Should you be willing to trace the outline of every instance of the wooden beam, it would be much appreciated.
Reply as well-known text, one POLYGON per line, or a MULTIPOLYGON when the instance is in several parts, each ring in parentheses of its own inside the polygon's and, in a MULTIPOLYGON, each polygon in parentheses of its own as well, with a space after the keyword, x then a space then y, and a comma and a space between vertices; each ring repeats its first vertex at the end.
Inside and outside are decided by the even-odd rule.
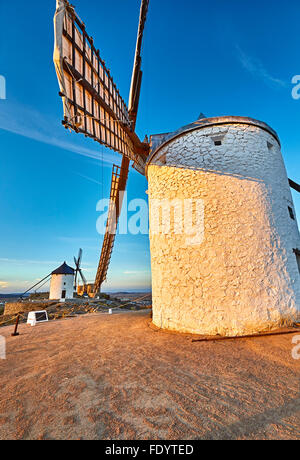
POLYGON ((294 180, 289 179, 289 184, 291 188, 300 193, 300 185, 293 181, 294 180))

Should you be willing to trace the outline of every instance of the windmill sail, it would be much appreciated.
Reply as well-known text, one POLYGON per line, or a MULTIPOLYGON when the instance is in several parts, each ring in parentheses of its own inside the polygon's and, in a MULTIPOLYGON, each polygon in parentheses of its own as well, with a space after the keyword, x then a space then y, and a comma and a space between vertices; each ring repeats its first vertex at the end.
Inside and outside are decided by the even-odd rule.
POLYGON ((300 185, 294 181, 290 179, 289 178, 289 183, 290 187, 299 193, 300 193, 300 185))
POLYGON ((75 276, 75 291, 77 288, 77 283, 79 276, 78 276, 79 274, 81 278, 83 283, 84 291, 87 285, 87 281, 84 275, 83 274, 81 267, 81 264, 83 251, 81 248, 79 251, 78 258, 74 257, 75 267, 76 265, 75 276))
POLYGON ((121 168, 115 165, 113 166, 110 200, 110 205, 107 222, 105 235, 102 248, 100 260, 96 276, 94 287, 94 294, 97 294, 100 290, 101 286, 106 279, 115 239, 118 222, 121 211, 123 198, 122 193, 125 191, 127 182, 129 167, 129 162, 127 158, 123 157, 121 168))
MULTIPOLYGON (((64 126, 93 139, 123 155, 121 168, 114 165, 112 178, 111 193, 111 203, 101 255, 94 286, 93 296, 101 290, 101 284, 105 281, 114 244, 117 227, 122 205, 122 192, 126 189, 130 160, 133 160, 133 167, 144 176, 146 163, 150 149, 149 142, 142 143, 135 132, 142 78, 141 63, 141 53, 144 29, 150 0, 141 0, 141 8, 135 59, 129 101, 130 107, 129 111, 116 86, 109 71, 95 46, 92 38, 88 35, 84 24, 76 14, 73 6, 66 0, 57 0, 57 6, 54 21, 55 36, 54 61, 64 108, 64 126)), ((76 277, 80 274, 84 283, 84 278, 80 269, 80 257, 79 255, 76 277)))
POLYGON ((134 162, 134 166, 139 172, 144 173, 145 162, 149 151, 149 146, 141 142, 133 129, 128 109, 115 84, 109 70, 100 56, 99 50, 95 48, 93 39, 87 33, 84 24, 76 14, 73 6, 66 0, 57 0, 57 6, 54 21, 55 36, 54 61, 64 108, 64 119, 63 123, 66 127, 83 134, 127 157, 134 162))
POLYGON ((143 73, 141 69, 142 59, 141 54, 142 50, 143 38, 146 20, 149 7, 149 0, 142 0, 141 6, 136 48, 134 64, 131 85, 130 93, 129 98, 129 115, 132 122, 133 128, 135 128, 139 103, 140 93, 143 73))

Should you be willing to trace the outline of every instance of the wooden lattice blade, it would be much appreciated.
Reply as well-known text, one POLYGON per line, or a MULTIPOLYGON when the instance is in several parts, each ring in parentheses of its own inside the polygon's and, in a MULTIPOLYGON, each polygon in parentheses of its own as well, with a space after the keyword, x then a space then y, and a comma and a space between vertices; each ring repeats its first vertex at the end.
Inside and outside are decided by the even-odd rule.
POLYGON ((100 56, 99 51, 95 48, 93 39, 87 34, 84 23, 77 16, 74 9, 67 0, 57 0, 57 7, 54 19, 55 35, 54 62, 59 83, 64 110, 64 126, 87 136, 121 154, 126 156, 134 162, 134 167, 143 174, 146 160, 149 152, 149 145, 141 142, 134 132, 128 109, 115 84, 109 70, 100 56))
POLYGON ((128 158, 124 156, 122 162, 121 168, 114 166, 112 176, 110 199, 111 204, 109 210, 106 228, 106 231, 103 243, 101 255, 94 286, 94 295, 96 295, 100 290, 103 283, 106 279, 114 243, 119 219, 122 207, 122 192, 124 192, 126 188, 129 168, 129 162, 128 158))

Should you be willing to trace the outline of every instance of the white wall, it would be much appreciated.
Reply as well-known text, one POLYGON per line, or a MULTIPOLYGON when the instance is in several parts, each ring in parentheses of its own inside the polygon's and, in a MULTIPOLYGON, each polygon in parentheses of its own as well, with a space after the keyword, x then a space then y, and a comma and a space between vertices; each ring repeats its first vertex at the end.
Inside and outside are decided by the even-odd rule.
POLYGON ((50 288, 50 295, 49 299, 52 300, 60 300, 62 297, 62 291, 66 289, 66 299, 72 299, 74 294, 74 275, 52 275, 51 279, 50 288))
POLYGON ((289 217, 288 205, 294 209, 292 197, 279 144, 270 133, 258 127, 244 124, 227 125, 202 128, 182 135, 161 148, 148 167, 150 212, 155 199, 184 199, 203 200, 205 213, 204 232, 204 241, 196 246, 186 245, 186 235, 166 234, 155 235, 151 227, 150 232, 153 290, 153 323, 160 327, 185 332, 203 334, 240 335, 271 329, 300 319, 300 278, 294 248, 300 249, 300 239, 297 222, 289 217), (213 140, 222 138, 222 146, 216 147, 213 140))

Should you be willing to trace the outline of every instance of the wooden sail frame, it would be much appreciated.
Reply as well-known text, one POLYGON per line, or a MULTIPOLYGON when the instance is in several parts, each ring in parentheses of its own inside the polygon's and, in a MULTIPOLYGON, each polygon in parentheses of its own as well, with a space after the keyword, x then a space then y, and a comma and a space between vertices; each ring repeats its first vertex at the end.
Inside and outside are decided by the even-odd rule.
POLYGON ((64 106, 64 126, 93 139, 103 145, 127 157, 133 161, 133 165, 140 173, 144 174, 145 163, 149 152, 149 144, 141 142, 134 130, 127 106, 120 94, 107 66, 95 46, 93 38, 87 34, 85 24, 80 20, 71 4, 66 0, 57 0, 57 8, 54 21, 55 25, 55 42, 54 61, 64 106))
POLYGON ((150 149, 149 142, 141 142, 135 132, 142 78, 141 63, 141 53, 144 29, 150 0, 141 0, 141 6, 134 65, 129 99, 130 111, 127 107, 116 86, 108 68, 95 47, 93 38, 87 34, 85 25, 77 15, 73 6, 66 0, 57 0, 57 6, 54 20, 55 32, 54 62, 60 88, 60 95, 63 101, 64 115, 63 126, 89 137, 123 155, 121 167, 114 165, 113 170, 110 197, 110 204, 105 234, 99 263, 94 285, 89 295, 94 296, 100 291, 102 284, 106 279, 116 235, 119 217, 121 212, 123 193, 126 188, 130 164, 133 160, 133 167, 145 176, 145 168, 150 149))

